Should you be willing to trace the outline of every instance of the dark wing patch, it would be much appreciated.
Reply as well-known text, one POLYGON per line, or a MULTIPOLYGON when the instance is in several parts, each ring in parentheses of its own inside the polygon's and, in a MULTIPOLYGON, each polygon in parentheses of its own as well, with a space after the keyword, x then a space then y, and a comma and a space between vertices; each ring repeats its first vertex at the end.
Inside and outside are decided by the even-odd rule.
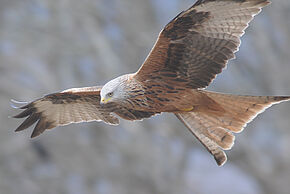
POLYGON ((46 129, 50 129, 59 126, 67 125, 71 123, 87 122, 92 121, 103 121, 109 124, 115 125, 119 123, 119 120, 111 114, 117 107, 109 105, 107 106, 100 106, 100 93, 101 87, 88 87, 84 88, 77 88, 63 91, 63 92, 51 94, 44 97, 40 99, 34 101, 20 108, 24 110, 13 118, 23 118, 27 117, 25 121, 15 130, 17 131, 21 131, 26 129, 32 125, 37 122, 32 134, 31 137, 35 137, 43 133, 46 129))
POLYGON ((202 22, 209 18, 210 15, 209 12, 198 12, 194 10, 191 11, 191 12, 182 16, 183 12, 178 16, 174 19, 172 20, 172 24, 174 24, 175 25, 170 25, 171 23, 168 24, 165 28, 163 32, 164 32, 164 36, 169 38, 172 40, 182 39, 183 38, 187 36, 187 34, 186 33, 194 26, 200 25, 202 22))
POLYGON ((145 118, 149 118, 156 114, 160 114, 160 112, 155 112, 143 111, 135 110, 128 108, 124 107, 120 107, 119 109, 114 111, 114 113, 115 113, 122 118, 128 120, 141 120, 145 118))
POLYGON ((216 76, 226 65, 229 60, 235 57, 234 53, 238 50, 240 43, 240 38, 243 34, 249 23, 253 18, 253 16, 259 13, 261 8, 270 3, 266 0, 198 0, 196 4, 187 10, 182 12, 169 23, 161 32, 155 45, 142 66, 135 75, 136 79, 146 84, 146 80, 158 79, 159 82, 165 82, 173 85, 177 85, 192 89, 203 88, 209 85, 216 76))

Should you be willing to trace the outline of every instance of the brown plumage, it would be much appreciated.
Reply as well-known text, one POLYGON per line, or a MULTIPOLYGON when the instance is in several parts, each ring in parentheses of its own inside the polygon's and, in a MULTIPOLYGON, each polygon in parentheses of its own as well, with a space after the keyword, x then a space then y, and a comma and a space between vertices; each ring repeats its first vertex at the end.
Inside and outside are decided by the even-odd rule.
POLYGON ((227 62, 235 57, 234 53, 239 49, 240 39, 254 15, 258 14, 264 6, 270 3, 266 0, 198 0, 192 7, 176 16, 161 32, 155 45, 142 66, 136 73, 124 75, 112 80, 103 86, 71 89, 58 93, 51 94, 21 107, 24 111, 14 117, 17 118, 28 117, 15 131, 20 131, 25 129, 37 122, 31 137, 36 137, 48 129, 72 123, 95 121, 103 121, 109 124, 117 125, 119 121, 116 115, 126 120, 141 120, 163 112, 170 112, 175 114, 208 150, 214 157, 218 165, 226 163, 226 156, 223 150, 231 149, 235 139, 234 133, 241 132, 246 125, 260 113, 272 105, 290 99, 290 97, 242 96, 217 93, 204 90, 212 81, 226 66, 227 62))

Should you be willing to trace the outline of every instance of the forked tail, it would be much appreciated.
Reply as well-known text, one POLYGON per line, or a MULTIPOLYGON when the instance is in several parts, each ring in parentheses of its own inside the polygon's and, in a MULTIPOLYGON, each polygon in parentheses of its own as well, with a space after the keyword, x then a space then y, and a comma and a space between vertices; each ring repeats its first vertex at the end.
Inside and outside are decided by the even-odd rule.
POLYGON ((238 133, 242 131, 244 127, 258 115, 271 106, 271 105, 290 100, 290 96, 246 96, 232 95, 212 92, 204 91, 199 91, 206 95, 215 102, 223 109, 219 110, 214 110, 209 107, 208 108, 190 112, 178 113, 176 115, 187 127, 192 133, 207 149, 214 157, 219 166, 224 164, 227 159, 226 155, 223 150, 227 150, 231 149, 234 143, 235 137, 233 133, 238 133))

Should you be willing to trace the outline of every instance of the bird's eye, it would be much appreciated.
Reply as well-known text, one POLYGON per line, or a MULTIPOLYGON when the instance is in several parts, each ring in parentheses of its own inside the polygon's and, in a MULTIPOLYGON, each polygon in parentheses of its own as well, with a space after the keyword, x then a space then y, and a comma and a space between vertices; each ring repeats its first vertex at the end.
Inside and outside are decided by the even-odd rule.
POLYGON ((107 94, 109 96, 107 97, 112 97, 113 96, 113 92, 111 92, 107 94))

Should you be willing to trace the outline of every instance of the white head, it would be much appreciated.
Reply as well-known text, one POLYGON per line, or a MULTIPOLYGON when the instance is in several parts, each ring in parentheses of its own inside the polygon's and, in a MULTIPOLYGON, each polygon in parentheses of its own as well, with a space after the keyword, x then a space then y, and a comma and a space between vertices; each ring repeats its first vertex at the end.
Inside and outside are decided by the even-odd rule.
POLYGON ((122 100, 126 98, 126 96, 127 96, 125 91, 126 87, 126 82, 128 79, 128 75, 123 75, 121 76, 116 78, 112 80, 105 84, 101 90, 100 94, 101 98, 101 104, 105 104, 109 102, 117 102, 122 100))

